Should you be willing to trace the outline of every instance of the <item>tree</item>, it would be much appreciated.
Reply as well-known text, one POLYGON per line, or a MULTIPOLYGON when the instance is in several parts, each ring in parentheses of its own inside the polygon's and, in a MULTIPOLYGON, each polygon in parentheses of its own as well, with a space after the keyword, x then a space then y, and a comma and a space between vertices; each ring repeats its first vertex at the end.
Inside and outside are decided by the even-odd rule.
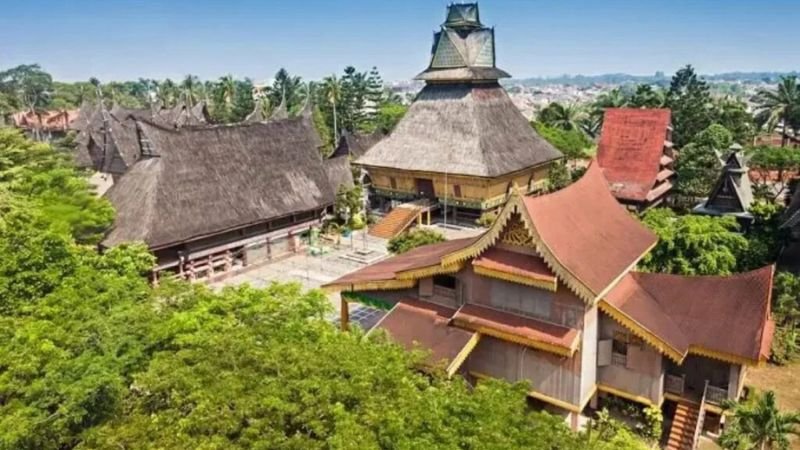
POLYGON ((747 149, 750 168, 758 173, 758 177, 750 177, 754 181, 755 193, 767 200, 773 201, 781 197, 788 187, 789 182, 800 167, 800 150, 787 148, 763 146, 747 149))
POLYGON ((713 124, 704 130, 696 134, 691 142, 683 146, 675 165, 678 178, 677 189, 682 193, 691 197, 703 197, 708 195, 719 176, 722 165, 719 154, 725 154, 732 143, 732 135, 723 127, 717 124, 713 124))
MULTIPOLYGON (((21 65, 5 71, 0 72, 0 92, 15 96, 19 105, 24 106, 27 111, 37 116, 41 122, 42 113, 45 112, 50 105, 53 86, 53 81, 51 75, 43 70, 38 64, 32 64, 30 65, 21 65)), ((38 129, 34 132, 38 134, 38 129)))
POLYGON ((421 246, 445 241, 444 234, 432 229, 418 228, 403 233, 391 239, 387 245, 387 249, 394 254, 400 254, 421 246))
POLYGON ((713 110, 714 121, 724 127, 731 132, 734 142, 744 146, 750 145, 753 141, 756 131, 756 125, 754 117, 748 110, 747 104, 738 99, 731 97, 713 98, 713 110))
POLYGON ((275 74, 272 86, 267 91, 267 97, 273 108, 277 107, 281 102, 285 100, 285 105, 290 112, 295 111, 300 107, 304 98, 302 90, 303 84, 301 77, 290 75, 286 69, 282 68, 275 74))
POLYGON ((661 108, 665 107, 667 98, 667 92, 660 88, 654 89, 652 85, 646 84, 641 84, 636 87, 635 93, 630 98, 629 102, 630 106, 638 108, 661 108))
MULTIPOLYGON (((793 119, 800 113, 800 88, 798 84, 796 76, 786 76, 781 78, 777 88, 773 90, 765 89, 760 90, 755 99, 758 106, 757 118, 771 133, 780 123, 782 136, 781 145, 783 148, 788 144, 789 128, 793 119)), ((794 129, 795 136, 798 130, 794 129)))
POLYGON ((399 122, 403 118, 409 108, 403 104, 392 102, 386 102, 378 108, 374 121, 374 129, 366 131, 378 131, 384 134, 390 133, 399 122))
POLYGON ((200 91, 202 84, 197 76, 189 74, 183 80, 180 87, 182 92, 182 97, 186 104, 190 107, 200 101, 200 91))
POLYGON ((569 185, 572 181, 569 170, 564 162, 558 161, 550 166, 547 177, 545 190, 548 192, 555 192, 569 185))
POLYGON ((341 101, 342 97, 342 84, 335 74, 330 75, 332 76, 326 77, 323 81, 322 90, 324 93, 327 104, 330 105, 332 112, 332 125, 334 142, 337 142, 339 138, 339 127, 337 113, 337 103, 341 101))
POLYGON ((658 243, 641 261, 640 268, 647 271, 688 275, 727 275, 732 273, 738 268, 738 261, 747 250, 748 242, 738 231, 738 224, 732 216, 718 217, 691 215, 679 216, 669 209, 652 209, 645 212, 642 222, 658 236, 658 243))
POLYGON ((568 131, 576 131, 581 130, 581 121, 586 117, 585 112, 581 107, 575 104, 570 104, 564 105, 557 102, 552 102, 538 113, 537 117, 537 121, 552 127, 568 131))
POLYGON ((761 450, 772 449, 788 449, 790 446, 789 435, 800 436, 800 412, 793 412, 783 413, 778 409, 774 392, 768 391, 762 394, 753 395, 754 398, 741 402, 729 403, 725 406, 732 411, 732 419, 719 439, 723 448, 730 449, 757 448, 761 450))
POLYGON ((586 152, 593 144, 591 140, 582 132, 577 130, 565 130, 558 128, 539 122, 533 122, 532 125, 539 135, 564 154, 568 160, 575 160, 587 157, 586 152))
POLYGON ((672 123, 673 127, 672 140, 676 147, 681 148, 693 140, 695 135, 712 124, 712 116, 710 111, 711 99, 708 86, 705 81, 700 80, 690 64, 676 72, 672 79, 666 99, 666 105, 672 110, 672 123))

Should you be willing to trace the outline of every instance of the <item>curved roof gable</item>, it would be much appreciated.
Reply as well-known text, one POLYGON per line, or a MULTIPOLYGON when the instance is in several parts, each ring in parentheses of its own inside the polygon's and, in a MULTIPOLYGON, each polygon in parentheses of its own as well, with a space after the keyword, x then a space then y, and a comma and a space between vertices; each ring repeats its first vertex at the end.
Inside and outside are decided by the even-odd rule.
POLYGON ((524 203, 540 243, 562 267, 578 280, 596 296, 601 295, 634 266, 657 242, 657 236, 627 212, 610 193, 607 183, 599 166, 594 161, 583 177, 572 185, 552 194, 536 197, 525 197, 524 203))
POLYGON ((773 330, 770 318, 770 298, 774 266, 767 266, 753 271, 726 276, 690 276, 650 273, 630 273, 615 287, 609 292, 605 300, 615 311, 605 311, 619 320, 617 312, 621 312, 625 321, 630 320, 639 331, 678 353, 672 359, 681 359, 689 352, 733 362, 752 363, 767 359, 773 330))

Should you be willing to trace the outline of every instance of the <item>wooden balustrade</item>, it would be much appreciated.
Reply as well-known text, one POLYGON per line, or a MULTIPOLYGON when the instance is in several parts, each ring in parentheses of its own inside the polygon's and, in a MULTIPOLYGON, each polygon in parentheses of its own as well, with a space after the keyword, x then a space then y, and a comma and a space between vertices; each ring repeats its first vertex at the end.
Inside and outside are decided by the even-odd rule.
POLYGON ((684 394, 685 380, 685 375, 677 375, 665 374, 665 391, 674 394, 681 396, 684 394))

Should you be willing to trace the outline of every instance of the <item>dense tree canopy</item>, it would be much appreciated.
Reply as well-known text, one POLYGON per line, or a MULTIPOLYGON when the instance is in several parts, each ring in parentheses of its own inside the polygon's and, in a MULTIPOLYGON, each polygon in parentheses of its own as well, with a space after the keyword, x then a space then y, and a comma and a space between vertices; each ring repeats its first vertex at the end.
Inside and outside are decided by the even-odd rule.
POLYGON ((741 257, 748 247, 748 241, 738 232, 738 225, 733 217, 715 217, 692 215, 679 216, 667 209, 650 209, 643 217, 643 223, 656 233, 659 239, 657 245, 645 256, 640 264, 641 268, 648 271, 689 275, 727 275, 736 271, 741 257))

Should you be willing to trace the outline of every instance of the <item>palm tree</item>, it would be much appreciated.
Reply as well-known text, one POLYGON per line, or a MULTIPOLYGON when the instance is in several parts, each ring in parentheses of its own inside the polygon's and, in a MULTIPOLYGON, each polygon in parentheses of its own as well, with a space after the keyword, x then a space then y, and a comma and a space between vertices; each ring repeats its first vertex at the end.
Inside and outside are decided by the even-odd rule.
POLYGON ((333 112, 333 122, 334 142, 338 142, 339 135, 338 134, 337 103, 340 101, 342 92, 342 84, 335 74, 333 74, 323 80, 323 88, 326 93, 327 100, 331 103, 333 112))
POLYGON ((733 412, 733 419, 726 429, 720 439, 720 444, 726 448, 757 448, 761 450, 774 449, 789 449, 789 435, 800 435, 800 412, 783 413, 779 411, 773 390, 757 396, 750 401, 729 403, 725 406, 733 412))
POLYGON ((190 74, 185 76, 184 80, 181 83, 182 94, 187 106, 191 107, 199 100, 202 84, 197 76, 196 76, 190 74))
POLYGON ((218 88, 227 107, 230 108, 232 104, 236 91, 236 81, 231 75, 227 75, 220 78, 218 82, 218 88))
POLYGON ((782 135, 781 146, 786 147, 788 140, 788 131, 791 119, 799 114, 800 108, 800 89, 796 76, 783 76, 776 89, 772 90, 766 89, 761 89, 756 95, 755 100, 758 105, 757 119, 767 127, 768 131, 773 131, 779 123, 782 125, 782 135))
POLYGON ((557 102, 553 102, 539 112, 537 120, 549 126, 558 128, 569 131, 574 130, 581 130, 581 125, 586 115, 584 109, 578 105, 571 103, 565 105, 557 102))
POLYGON ((178 96, 178 88, 176 84, 171 79, 167 78, 159 84, 157 96, 163 107, 170 107, 174 106, 175 100, 178 96))

